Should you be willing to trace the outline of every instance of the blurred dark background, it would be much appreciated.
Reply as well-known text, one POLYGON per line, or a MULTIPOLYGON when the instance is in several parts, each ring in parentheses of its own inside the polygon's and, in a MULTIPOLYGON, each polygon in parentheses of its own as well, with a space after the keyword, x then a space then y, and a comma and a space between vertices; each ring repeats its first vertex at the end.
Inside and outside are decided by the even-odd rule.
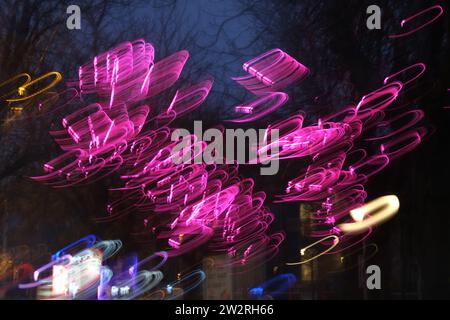
MULTIPOLYGON (((416 150, 393 162, 365 186, 370 199, 387 194, 397 194, 402 207, 396 218, 377 229, 365 244, 366 250, 377 248, 377 254, 366 263, 379 265, 382 271, 382 290, 368 291, 362 278, 366 266, 354 262, 337 268, 339 257, 325 257, 302 267, 285 267, 284 262, 296 259, 300 244, 307 242, 301 204, 270 204, 273 195, 280 193, 293 172, 299 172, 304 163, 296 160, 282 161, 279 175, 270 179, 257 176, 252 168, 241 168, 241 174, 255 177, 257 189, 267 191, 270 207, 276 215, 273 230, 283 230, 288 234, 278 256, 253 272, 251 277, 219 275, 218 281, 224 283, 224 297, 247 298, 246 289, 278 273, 291 272, 297 275, 298 282, 282 299, 450 299, 450 212, 448 205, 450 171, 447 164, 450 135, 450 109, 443 109, 450 104, 449 22, 448 7, 445 1, 420 1, 302 0, 296 1, 274 0, 185 0, 175 1, 105 0, 83 1, 0 0, 0 82, 26 71, 35 77, 50 71, 60 71, 66 81, 77 77, 77 67, 118 43, 143 38, 155 46, 157 60, 182 49, 189 50, 190 56, 179 83, 212 76, 215 80, 213 91, 203 105, 183 119, 185 126, 195 120, 203 120, 205 126, 218 124, 231 115, 233 105, 248 99, 251 95, 229 78, 242 74, 242 63, 272 48, 280 48, 310 68, 311 74, 304 82, 288 90, 290 97, 288 104, 272 115, 270 121, 282 118, 298 110, 306 111, 308 123, 357 101, 365 94, 379 87, 386 76, 417 62, 426 63, 427 71, 415 88, 400 98, 426 112, 425 122, 435 130, 416 150), (429 26, 408 37, 392 40, 386 36, 399 31, 400 20, 435 4, 441 4, 445 11, 443 16, 429 26), (366 8, 374 3, 382 9, 382 30, 366 29, 366 8), (77 4, 81 7, 82 30, 68 30, 66 9, 69 4, 77 4)), ((55 190, 27 178, 40 173, 42 164, 60 153, 48 133, 50 122, 46 120, 23 119, 11 113, 6 102, 0 100, 0 242, 2 252, 17 252, 15 263, 30 261, 37 266, 49 259, 49 254, 87 234, 95 234, 104 239, 122 239, 125 251, 149 254, 156 248, 132 236, 132 224, 121 221, 98 224, 94 218, 105 211, 109 178, 88 186, 55 190)), ((167 271, 179 272, 201 261, 201 251, 168 264, 167 271)), ((208 280, 187 298, 215 298, 208 292, 208 280)), ((263 122, 254 125, 263 127, 263 122)))

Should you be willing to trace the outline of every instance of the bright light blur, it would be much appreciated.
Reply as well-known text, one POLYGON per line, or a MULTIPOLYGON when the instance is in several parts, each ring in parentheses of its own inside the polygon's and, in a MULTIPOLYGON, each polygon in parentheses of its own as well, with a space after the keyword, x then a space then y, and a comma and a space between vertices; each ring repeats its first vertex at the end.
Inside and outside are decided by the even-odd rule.
POLYGON ((374 226, 378 225, 393 217, 398 211, 400 206, 399 199, 394 195, 389 195, 378 198, 357 209, 351 211, 350 214, 355 221, 354 223, 348 223, 340 224, 338 227, 341 231, 348 234, 351 233, 358 233, 363 232, 374 226), (364 219, 365 217, 369 218, 364 219))

